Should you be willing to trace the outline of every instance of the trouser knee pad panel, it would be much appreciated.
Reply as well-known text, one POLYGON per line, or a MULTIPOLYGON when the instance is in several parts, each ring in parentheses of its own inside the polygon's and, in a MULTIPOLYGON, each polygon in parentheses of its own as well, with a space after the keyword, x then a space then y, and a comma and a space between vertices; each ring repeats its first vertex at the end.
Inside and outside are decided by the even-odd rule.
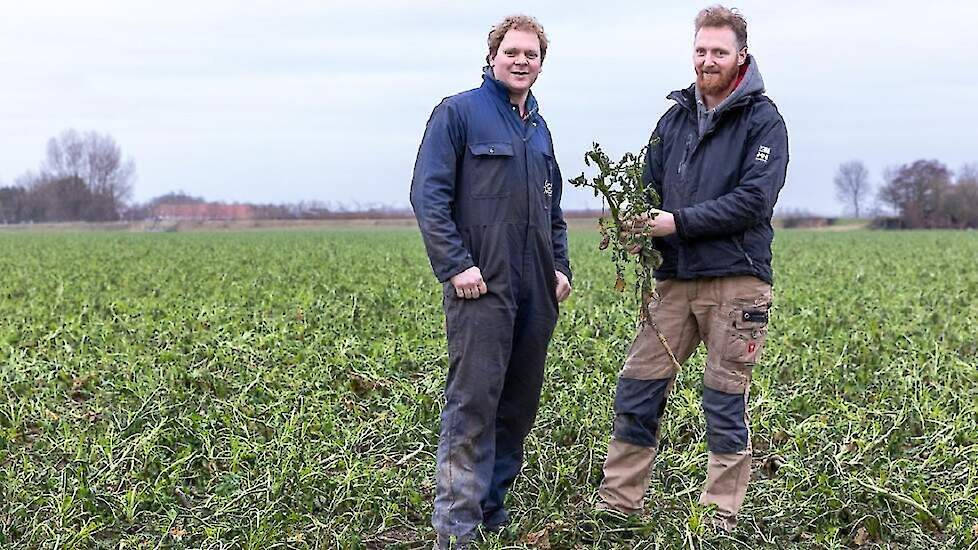
POLYGON ((650 380, 641 380, 625 378, 619 378, 615 399, 615 418, 613 431, 615 438, 636 445, 647 447, 655 447, 657 442, 659 423, 664 410, 667 390, 670 379, 650 380))
POLYGON ((702 404, 706 419, 707 427, 707 442, 709 450, 716 453, 735 453, 747 449, 749 436, 745 413, 746 405, 746 398, 744 394, 731 394, 704 387, 702 404))

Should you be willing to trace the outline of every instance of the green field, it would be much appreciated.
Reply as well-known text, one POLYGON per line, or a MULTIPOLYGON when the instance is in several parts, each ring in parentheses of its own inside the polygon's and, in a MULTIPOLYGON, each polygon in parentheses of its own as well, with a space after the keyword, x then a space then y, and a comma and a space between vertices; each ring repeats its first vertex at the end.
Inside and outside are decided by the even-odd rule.
MULTIPOLYGON (((447 366, 440 295, 415 230, 334 230, 144 234, 0 234, 0 548, 428 548, 432 543, 429 520, 441 393, 447 366)), ((734 538, 718 537, 704 528, 706 511, 695 503, 706 468, 704 423, 699 406, 703 351, 688 363, 669 405, 645 517, 622 525, 597 520, 590 511, 610 431, 615 378, 632 335, 636 308, 632 296, 615 293, 612 263, 596 250, 597 232, 577 229, 570 237, 576 289, 563 308, 551 351, 539 418, 527 444, 527 464, 510 497, 515 526, 484 547, 593 548, 720 548, 803 547, 975 548, 978 536, 978 232, 781 231, 776 238, 775 308, 765 358, 756 369, 750 400, 756 473, 734 538)))

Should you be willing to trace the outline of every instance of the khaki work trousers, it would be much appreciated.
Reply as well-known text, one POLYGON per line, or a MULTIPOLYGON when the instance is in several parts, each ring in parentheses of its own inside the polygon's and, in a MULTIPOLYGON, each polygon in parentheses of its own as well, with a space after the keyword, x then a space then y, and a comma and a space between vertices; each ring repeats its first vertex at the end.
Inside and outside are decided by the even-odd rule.
MULTIPOLYGON (((751 451, 747 402, 752 367, 760 358, 766 337, 768 313, 772 302, 772 292, 769 284, 751 275, 691 280, 661 280, 656 283, 656 294, 650 307, 650 315, 668 341, 680 364, 684 364, 702 341, 706 344, 708 355, 703 379, 704 389, 703 407, 706 414, 709 453, 707 476, 699 502, 716 506, 714 521, 718 527, 730 532, 735 527, 750 477, 751 451)), ((599 494, 604 506, 626 513, 639 513, 643 508, 643 498, 650 481, 650 472, 657 450, 660 421, 668 395, 674 385, 677 371, 653 328, 646 324, 638 331, 620 374, 615 405, 615 431, 610 443, 599 494)))

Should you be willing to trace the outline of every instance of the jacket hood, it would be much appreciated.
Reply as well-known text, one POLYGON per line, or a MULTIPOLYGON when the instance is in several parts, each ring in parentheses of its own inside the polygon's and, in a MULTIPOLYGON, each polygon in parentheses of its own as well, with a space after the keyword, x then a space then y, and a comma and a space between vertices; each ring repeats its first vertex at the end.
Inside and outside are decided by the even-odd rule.
MULTIPOLYGON (((714 119, 722 112, 734 106, 738 106, 748 97, 765 92, 764 83, 755 58, 751 54, 747 54, 743 76, 739 84, 728 97, 723 100, 715 109, 714 119)), ((694 113, 696 112, 696 82, 683 90, 676 90, 670 93, 667 98, 677 101, 680 105, 694 113)))

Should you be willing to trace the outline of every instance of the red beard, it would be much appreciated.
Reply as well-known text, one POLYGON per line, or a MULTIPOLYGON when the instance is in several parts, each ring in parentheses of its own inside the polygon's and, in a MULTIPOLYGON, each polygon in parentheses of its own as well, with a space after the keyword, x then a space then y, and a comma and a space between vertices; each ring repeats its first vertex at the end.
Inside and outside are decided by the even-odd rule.
POLYGON ((717 73, 704 74, 702 69, 697 70, 697 85, 701 94, 713 96, 723 92, 727 90, 738 76, 740 67, 735 65, 726 72, 721 71, 717 73), (706 76, 710 78, 703 78, 706 76))

